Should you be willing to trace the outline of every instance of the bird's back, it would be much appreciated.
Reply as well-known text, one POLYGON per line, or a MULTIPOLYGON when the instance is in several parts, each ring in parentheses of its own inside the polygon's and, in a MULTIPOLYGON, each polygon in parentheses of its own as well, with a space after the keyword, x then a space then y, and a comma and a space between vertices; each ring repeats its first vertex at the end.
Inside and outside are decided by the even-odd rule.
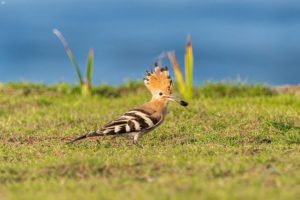
POLYGON ((148 132, 156 127, 160 124, 161 124, 164 118, 164 114, 160 112, 157 111, 149 106, 144 106, 146 105, 130 110, 114 120, 106 124, 101 128, 97 131, 97 133, 105 135, 121 135, 140 132, 138 133, 148 132))

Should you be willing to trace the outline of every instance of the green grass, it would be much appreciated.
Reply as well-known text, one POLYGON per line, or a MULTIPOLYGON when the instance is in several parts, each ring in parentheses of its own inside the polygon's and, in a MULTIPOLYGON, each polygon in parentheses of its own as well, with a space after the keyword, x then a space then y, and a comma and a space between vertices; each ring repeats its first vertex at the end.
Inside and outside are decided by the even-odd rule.
POLYGON ((300 192, 300 97, 283 94, 274 94, 262 86, 207 85, 197 89, 198 93, 196 98, 190 102, 190 107, 184 108, 170 103, 168 116, 162 126, 142 138, 143 149, 133 146, 130 141, 124 138, 103 138, 87 140, 75 145, 64 145, 68 140, 87 132, 93 130, 132 107, 141 104, 151 98, 139 83, 131 83, 121 87, 100 86, 95 88, 94 96, 83 97, 75 93, 78 88, 64 84, 52 86, 10 83, 0 85, 0 199, 299 199, 300 192), (206 88, 219 88, 210 91, 206 88))

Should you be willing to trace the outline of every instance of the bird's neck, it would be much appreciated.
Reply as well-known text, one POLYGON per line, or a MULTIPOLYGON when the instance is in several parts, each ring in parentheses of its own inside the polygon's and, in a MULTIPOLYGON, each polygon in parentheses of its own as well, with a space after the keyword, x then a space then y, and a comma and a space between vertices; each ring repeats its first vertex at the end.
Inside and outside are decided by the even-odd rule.
POLYGON ((166 111, 167 106, 168 102, 167 100, 161 100, 153 99, 149 102, 149 106, 154 110, 158 112, 165 113, 166 111))

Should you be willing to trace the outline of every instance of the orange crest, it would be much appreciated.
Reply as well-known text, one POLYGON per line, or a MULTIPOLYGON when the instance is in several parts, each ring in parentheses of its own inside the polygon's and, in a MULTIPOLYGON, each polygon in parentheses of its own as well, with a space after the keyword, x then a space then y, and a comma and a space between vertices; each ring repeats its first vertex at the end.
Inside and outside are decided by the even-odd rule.
POLYGON ((170 77, 169 72, 167 67, 163 68, 163 67, 156 66, 154 70, 154 72, 148 72, 148 70, 146 76, 144 79, 145 86, 147 87, 152 94, 153 95, 158 91, 164 92, 162 93, 165 95, 169 95, 171 94, 172 86, 172 81, 170 77))

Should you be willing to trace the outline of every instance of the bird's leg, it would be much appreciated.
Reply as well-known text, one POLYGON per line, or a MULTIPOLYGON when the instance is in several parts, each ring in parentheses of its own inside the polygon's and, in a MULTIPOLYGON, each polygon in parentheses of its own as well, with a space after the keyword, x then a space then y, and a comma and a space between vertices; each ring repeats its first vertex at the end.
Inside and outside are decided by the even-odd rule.
POLYGON ((134 134, 133 140, 133 144, 140 148, 143 148, 142 145, 141 146, 138 142, 138 138, 139 140, 140 135, 138 132, 135 136, 134 134))

